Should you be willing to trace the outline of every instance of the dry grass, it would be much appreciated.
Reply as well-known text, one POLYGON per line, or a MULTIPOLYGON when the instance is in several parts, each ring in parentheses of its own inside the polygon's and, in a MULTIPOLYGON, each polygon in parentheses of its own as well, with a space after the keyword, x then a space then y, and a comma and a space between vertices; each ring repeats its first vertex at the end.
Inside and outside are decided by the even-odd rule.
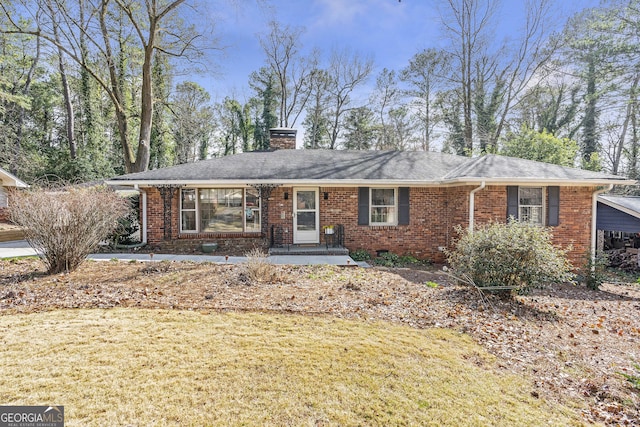
POLYGON ((95 310, 63 310, 0 317, 0 365, 4 367, 0 380, 0 401, 4 404, 65 404, 67 426, 140 425, 442 425, 563 425, 579 423, 570 410, 530 397, 525 379, 496 373, 494 358, 465 335, 443 329, 419 330, 383 322, 350 321, 325 317, 129 309, 95 310))
POLYGON ((248 261, 241 266, 241 274, 244 274, 245 281, 249 283, 259 282, 268 283, 278 283, 282 278, 279 269, 270 262, 268 254, 257 248, 255 248, 245 254, 248 261))

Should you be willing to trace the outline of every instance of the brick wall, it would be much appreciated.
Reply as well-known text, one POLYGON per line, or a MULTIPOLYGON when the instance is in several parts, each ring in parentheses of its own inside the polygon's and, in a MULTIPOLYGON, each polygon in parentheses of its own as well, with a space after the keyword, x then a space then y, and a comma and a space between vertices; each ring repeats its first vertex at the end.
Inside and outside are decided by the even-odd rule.
POLYGON ((269 241, 259 233, 180 233, 180 189, 173 189, 171 220, 170 223, 172 240, 165 240, 164 205, 160 190, 156 188, 146 188, 147 198, 147 240, 150 247, 159 251, 183 253, 201 252, 201 244, 215 242, 219 244, 217 253, 237 255, 243 254, 254 248, 266 249, 269 241))
MULTIPOLYGON (((559 225, 549 228, 553 236, 554 244, 565 249, 569 248, 568 257, 575 266, 580 266, 584 261, 585 254, 589 251, 590 247, 592 196, 597 187, 560 187, 560 210, 559 225)), ((486 224, 491 220, 506 221, 507 192, 505 186, 489 186, 475 194, 475 208, 474 212, 476 224, 486 224)))
MULTIPOLYGON (((399 254, 410 254, 418 258, 429 259, 436 262, 444 262, 444 256, 438 247, 449 247, 455 235, 454 226, 463 225, 468 221, 468 192, 470 187, 450 188, 411 188, 410 224, 395 226, 366 226, 358 225, 358 188, 320 187, 319 205, 320 209, 320 227, 340 224, 344 226, 344 245, 351 250, 364 249, 374 254, 379 250, 387 250, 399 254), (326 201, 323 196, 325 192, 329 194, 326 201)), ((279 187, 273 191, 269 200, 269 213, 270 223, 282 229, 283 244, 293 244, 293 187, 279 187)))
MULTIPOLYGON (((410 188, 410 221, 409 225, 389 226, 358 226, 358 188, 319 187, 320 226, 342 224, 344 228, 344 244, 350 250, 364 249, 374 254, 379 250, 387 250, 401 255, 410 254, 418 258, 429 259, 435 262, 444 262, 444 256, 440 248, 450 248, 457 237, 456 226, 466 230, 468 226, 469 193, 474 186, 445 187, 410 188), (326 201, 323 196, 325 192, 329 195, 326 201)), ((179 233, 179 189, 174 192, 171 223, 173 240, 169 242, 164 240, 164 222, 162 197, 156 188, 147 189, 148 219, 148 243, 153 246, 183 251, 198 250, 203 242, 217 242, 222 250, 230 252, 235 245, 240 252, 256 247, 266 247, 271 225, 281 228, 282 243, 293 244, 293 187, 278 187, 271 192, 267 204, 269 223, 265 235, 246 233, 203 233, 197 234, 179 233)), ((573 246, 568 255, 575 266, 580 265, 590 246, 591 206, 593 187, 560 187, 560 225, 551 228, 554 238, 554 243, 562 247, 573 246)), ((506 220, 507 193, 506 186, 490 186, 475 193, 475 206, 474 215, 476 224, 485 224, 492 220, 502 222, 506 220)))

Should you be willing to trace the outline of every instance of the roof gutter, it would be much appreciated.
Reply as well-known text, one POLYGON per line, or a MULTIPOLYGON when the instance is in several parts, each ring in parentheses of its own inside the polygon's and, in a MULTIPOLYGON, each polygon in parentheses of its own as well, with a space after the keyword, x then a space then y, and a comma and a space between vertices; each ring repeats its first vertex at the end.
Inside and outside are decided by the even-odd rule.
POLYGON ((478 187, 470 191, 469 206, 469 233, 473 234, 474 227, 474 223, 475 197, 475 193, 485 188, 485 181, 482 181, 481 185, 478 187))
POLYGON ((596 257, 597 235, 597 226, 596 222, 597 216, 597 211, 598 195, 608 192, 613 188, 613 184, 609 184, 607 187, 599 189, 593 192, 592 197, 591 234, 591 246, 590 250, 591 264, 591 268, 594 272, 596 265, 596 257))
POLYGON ((624 179, 602 179, 594 180, 582 179, 578 180, 562 179, 533 179, 511 178, 480 178, 460 179, 456 178, 443 180, 439 179, 429 180, 410 179, 406 180, 396 179, 250 179, 210 180, 164 180, 160 179, 140 180, 105 180, 106 185, 125 186, 133 186, 137 185, 147 187, 159 185, 171 184, 196 187, 217 185, 222 186, 239 186, 269 184, 288 186, 311 186, 315 187, 322 186, 332 187, 341 186, 362 186, 389 185, 427 187, 443 186, 452 187, 472 185, 513 185, 530 185, 547 186, 551 185, 570 186, 597 186, 613 184, 628 185, 637 184, 637 181, 624 179))

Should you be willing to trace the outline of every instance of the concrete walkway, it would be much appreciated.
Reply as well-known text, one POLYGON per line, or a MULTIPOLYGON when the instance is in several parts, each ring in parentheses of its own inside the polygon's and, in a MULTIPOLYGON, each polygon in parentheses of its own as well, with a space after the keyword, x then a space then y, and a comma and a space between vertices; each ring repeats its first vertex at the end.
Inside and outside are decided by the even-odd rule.
MULTIPOLYGON (((219 255, 187 255, 165 254, 155 254, 151 255, 146 253, 101 253, 97 254, 91 254, 86 258, 94 260, 111 260, 115 259, 125 261, 135 260, 138 261, 183 261, 208 262, 222 264, 235 264, 242 263, 247 261, 246 257, 234 256, 227 257, 219 255)), ((358 264, 347 255, 275 255, 268 258, 270 262, 274 264, 291 265, 324 265, 357 266, 358 264)), ((0 259, 29 256, 36 256, 37 252, 32 249, 26 241, 22 240, 20 241, 0 242, 0 259)))

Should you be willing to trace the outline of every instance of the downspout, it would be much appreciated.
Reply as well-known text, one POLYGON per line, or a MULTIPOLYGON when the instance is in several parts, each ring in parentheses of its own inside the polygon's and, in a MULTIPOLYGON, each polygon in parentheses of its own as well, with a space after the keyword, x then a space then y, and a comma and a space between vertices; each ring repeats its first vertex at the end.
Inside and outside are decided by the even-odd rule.
POLYGON ((475 189, 471 190, 469 197, 469 233, 473 233, 474 227, 474 221, 475 199, 475 193, 485 188, 485 181, 482 181, 481 185, 475 189))
POLYGON ((608 192, 613 188, 613 184, 609 184, 606 188, 602 188, 593 192, 592 199, 592 213, 591 218, 592 222, 591 227, 591 249, 590 247, 591 267, 593 271, 595 268, 596 257, 597 235, 597 226, 596 222, 597 212, 597 199, 598 195, 608 192))
POLYGON ((141 198, 140 202, 141 218, 141 228, 142 226, 141 235, 141 244, 142 246, 147 244, 147 194, 145 190, 139 188, 138 184, 134 184, 134 188, 140 192, 141 198))

